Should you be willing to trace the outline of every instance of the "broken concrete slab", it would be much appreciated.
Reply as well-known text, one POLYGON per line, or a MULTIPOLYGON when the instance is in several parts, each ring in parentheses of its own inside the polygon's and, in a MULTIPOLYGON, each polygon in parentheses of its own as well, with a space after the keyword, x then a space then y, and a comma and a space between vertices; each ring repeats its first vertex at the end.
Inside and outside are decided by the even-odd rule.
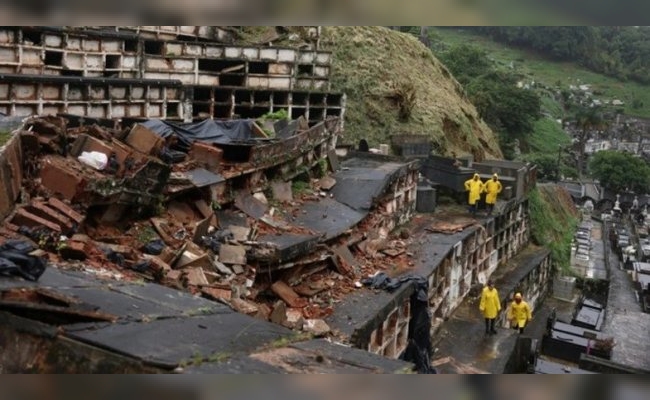
POLYGON ((194 268, 190 268, 184 269, 187 278, 188 284, 196 286, 205 286, 209 285, 207 278, 204 273, 203 269, 199 267, 194 268))
POLYGON ((259 192, 257 192, 253 194, 253 197, 261 202, 262 204, 267 205, 268 205, 268 200, 264 194, 265 193, 259 192))
POLYGON ((214 215, 214 211, 208 204, 205 200, 201 199, 194 202, 194 205, 204 218, 212 217, 214 215))
POLYGON ((333 178, 329 176, 328 176, 321 178, 319 182, 318 183, 319 187, 323 190, 329 191, 329 190, 337 184, 336 179, 333 178))
POLYGON ((87 182, 98 176, 88 169, 88 171, 80 171, 81 165, 76 166, 68 160, 61 158, 51 156, 43 159, 39 177, 43 186, 54 194, 58 194, 71 201, 78 199, 82 193, 87 182))
POLYGON ((231 298, 230 303, 235 310, 241 313, 251 316, 255 316, 259 309, 257 305, 249 301, 243 299, 237 298, 231 298))
POLYGON ((327 323, 321 319, 306 319, 303 323, 302 329, 306 332, 310 333, 317 337, 324 336, 329 333, 331 329, 327 323))
POLYGON ((304 316, 303 318, 302 310, 298 308, 288 308, 286 311, 286 319, 283 325, 284 326, 291 329, 301 329, 303 325, 304 321, 304 316))
POLYGON ((338 157, 335 150, 329 150, 327 153, 327 158, 329 162, 330 167, 333 172, 337 172, 340 168, 338 157))
POLYGON ((232 266, 232 270, 236 275, 240 275, 244 273, 245 271, 243 266, 238 264, 236 264, 232 266))
POLYGON ((203 287, 201 291, 203 295, 211 299, 218 300, 223 300, 227 301, 231 300, 232 296, 232 291, 229 289, 224 289, 212 287, 203 287))
POLYGON ((217 272, 221 273, 220 274, 228 276, 233 274, 233 271, 224 264, 218 260, 214 260, 216 261, 213 261, 213 265, 217 272))
POLYGON ((71 229, 73 226, 73 222, 67 217, 61 214, 49 207, 42 203, 38 201, 33 201, 24 208, 31 213, 58 225, 67 230, 71 229))
POLYGON ((244 247, 235 245, 225 245, 221 245, 219 253, 219 259, 222 263, 230 265, 236 265, 234 264, 244 265, 247 263, 246 254, 246 250, 244 247))
POLYGON ((282 281, 277 281, 271 285, 271 290, 277 295, 292 308, 301 308, 305 307, 309 302, 305 299, 300 297, 292 288, 282 281))
POLYGON ((114 150, 111 146, 104 142, 98 139, 93 137, 86 134, 80 134, 77 138, 73 143, 70 152, 72 156, 76 157, 82 154, 82 152, 92 152, 92 151, 101 153, 109 157, 114 150))
POLYGON ((191 145, 188 155, 191 159, 208 170, 214 172, 219 172, 222 166, 223 150, 210 144, 196 141, 191 145))
POLYGON ((268 206, 257 199, 251 194, 241 193, 235 200, 235 206, 242 211, 251 217, 256 219, 260 219, 265 215, 268 210, 268 206))
POLYGON ((235 225, 231 225, 226 228, 226 229, 230 231, 233 235, 234 240, 238 241, 239 242, 243 242, 248 241, 251 233, 251 229, 247 227, 239 226, 235 225))
POLYGON ((279 325, 283 325, 286 321, 286 315, 287 307, 283 300, 279 300, 274 303, 273 308, 270 314, 270 321, 274 323, 279 325))
POLYGON ((144 154, 158 156, 164 145, 164 140, 146 127, 140 124, 136 124, 131 130, 125 140, 126 143, 136 150, 144 154))
POLYGON ((281 202, 289 202, 293 201, 293 198, 291 182, 277 181, 273 181, 271 184, 272 194, 274 199, 281 202))

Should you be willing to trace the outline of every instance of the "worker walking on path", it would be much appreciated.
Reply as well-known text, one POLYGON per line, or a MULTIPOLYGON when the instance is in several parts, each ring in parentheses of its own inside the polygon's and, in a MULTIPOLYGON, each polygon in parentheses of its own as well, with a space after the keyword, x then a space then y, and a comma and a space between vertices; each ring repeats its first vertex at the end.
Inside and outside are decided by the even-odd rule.
POLYGON ((508 313, 508 318, 510 321, 511 325, 514 329, 518 329, 520 334, 523 333, 525 327, 532 319, 532 313, 530 307, 527 302, 523 300, 521 293, 516 293, 513 301, 510 306, 508 313))
POLYGON ((494 207, 496 203, 498 194, 502 191, 502 184, 498 179, 498 175, 495 173, 492 178, 485 183, 485 187, 484 191, 487 193, 485 202, 487 206, 488 211, 488 215, 492 214, 494 207))
POLYGON ((497 289, 494 287, 493 282, 489 280, 483 290, 481 296, 479 308, 485 319, 485 334, 496 334, 495 325, 495 320, 501 308, 501 304, 497 289))
POLYGON ((469 192, 468 200, 469 208, 470 213, 475 217, 477 212, 478 201, 480 200, 481 194, 484 190, 484 184, 477 173, 475 173, 472 179, 467 180, 464 184, 465 190, 469 192))

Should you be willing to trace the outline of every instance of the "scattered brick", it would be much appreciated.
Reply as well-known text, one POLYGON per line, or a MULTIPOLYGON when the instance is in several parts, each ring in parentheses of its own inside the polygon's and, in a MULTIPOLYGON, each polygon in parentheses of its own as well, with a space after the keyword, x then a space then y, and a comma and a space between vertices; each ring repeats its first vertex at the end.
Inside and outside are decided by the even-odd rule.
POLYGON ((152 131, 140 124, 136 124, 131 130, 125 140, 126 143, 136 150, 144 154, 157 156, 160 152, 164 144, 164 140, 152 131))
POLYGON ((220 172, 223 156, 223 150, 220 149, 212 145, 200 142, 194 142, 191 147, 188 156, 199 165, 203 166, 208 170, 214 172, 220 172))
POLYGON ((17 211, 12 219, 12 223, 18 226, 26 226, 31 228, 36 227, 44 227, 52 231, 57 232, 61 232, 61 227, 57 224, 51 222, 29 212, 25 209, 22 208, 17 211))
POLYGON ((51 207, 79 224, 83 222, 85 218, 85 216, 77 212, 69 206, 63 202, 56 198, 51 197, 53 198, 49 198, 47 204, 51 207))

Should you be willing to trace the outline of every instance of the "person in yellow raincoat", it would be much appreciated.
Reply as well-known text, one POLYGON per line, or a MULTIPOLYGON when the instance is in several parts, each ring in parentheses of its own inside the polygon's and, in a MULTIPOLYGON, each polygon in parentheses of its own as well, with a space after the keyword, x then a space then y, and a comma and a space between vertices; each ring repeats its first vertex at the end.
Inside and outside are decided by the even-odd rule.
POLYGON ((501 304, 498 292, 491 280, 489 280, 483 290, 481 296, 479 308, 485 319, 485 334, 496 334, 495 325, 495 320, 501 308, 501 304))
POLYGON ((510 306, 508 313, 508 318, 511 323, 511 325, 514 329, 518 329, 520 334, 523 333, 524 329, 528 322, 532 321, 532 314, 531 309, 527 302, 522 299, 521 293, 516 293, 513 301, 510 306))
POLYGON ((485 201, 488 211, 488 215, 492 214, 494 207, 496 203, 498 194, 502 191, 502 184, 498 179, 498 175, 495 173, 492 178, 485 183, 485 187, 484 191, 487 193, 485 201))
POLYGON ((465 190, 469 192, 468 201, 469 206, 469 210, 473 216, 476 216, 477 211, 478 201, 480 200, 481 194, 484 190, 484 185, 480 178, 479 174, 474 174, 473 178, 468 180, 464 184, 465 190))

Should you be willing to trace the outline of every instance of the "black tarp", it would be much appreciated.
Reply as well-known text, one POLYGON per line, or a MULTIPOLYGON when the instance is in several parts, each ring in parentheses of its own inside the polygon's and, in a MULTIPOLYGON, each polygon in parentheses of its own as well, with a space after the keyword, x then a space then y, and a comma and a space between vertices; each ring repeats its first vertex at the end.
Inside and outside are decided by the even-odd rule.
POLYGON ((253 138, 252 127, 254 120, 250 119, 222 121, 217 121, 209 119, 195 123, 180 124, 156 119, 153 119, 140 123, 144 126, 163 138, 166 138, 174 135, 179 139, 178 148, 183 150, 188 151, 191 144, 196 141, 200 141, 209 143, 226 144, 237 142, 247 141, 253 138))
POLYGON ((20 276, 31 281, 37 281, 46 269, 46 261, 42 258, 30 255, 35 249, 30 243, 18 240, 8 240, 0 246, 0 275, 9 276, 20 276))
POLYGON ((432 355, 432 344, 430 334, 431 318, 429 313, 428 292, 428 281, 424 277, 411 275, 407 275, 394 279, 382 272, 372 277, 364 279, 361 282, 366 286, 391 292, 397 289, 404 284, 414 284, 415 290, 410 299, 411 313, 411 317, 409 324, 408 345, 401 359, 414 363, 418 372, 425 374, 436 374, 437 370, 431 366, 430 362, 432 355))

